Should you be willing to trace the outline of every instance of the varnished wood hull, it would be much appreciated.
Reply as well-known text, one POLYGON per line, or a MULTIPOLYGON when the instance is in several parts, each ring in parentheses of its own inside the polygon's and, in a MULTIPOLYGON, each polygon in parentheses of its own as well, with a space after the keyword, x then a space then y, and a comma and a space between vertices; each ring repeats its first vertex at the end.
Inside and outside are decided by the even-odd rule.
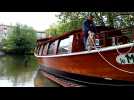
MULTIPOLYGON (((77 74, 89 77, 104 78, 108 79, 117 80, 127 81, 134 82, 134 64, 126 64, 124 65, 117 63, 116 58, 119 54, 118 54, 116 49, 111 50, 101 51, 100 54, 97 52, 88 53, 88 51, 80 52, 75 54, 75 53, 63 55, 53 56, 41 56, 43 57, 37 56, 39 64, 42 65, 46 66, 45 67, 61 71, 69 73, 77 74), (102 55, 108 61, 107 63, 101 56, 102 55), (110 62, 113 66, 112 67, 108 62, 110 62)), ((130 48, 131 47, 128 47, 120 49, 119 48, 120 52, 125 52, 129 50, 130 48)), ((130 53, 134 53, 134 48, 131 49, 130 53)))

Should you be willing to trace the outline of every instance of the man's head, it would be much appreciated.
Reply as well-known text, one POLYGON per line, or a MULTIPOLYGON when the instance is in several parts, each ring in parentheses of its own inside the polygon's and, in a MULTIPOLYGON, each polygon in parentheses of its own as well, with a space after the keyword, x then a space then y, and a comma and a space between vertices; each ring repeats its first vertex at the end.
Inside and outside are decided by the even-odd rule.
POLYGON ((93 15, 89 15, 87 18, 88 20, 93 21, 94 17, 93 15))

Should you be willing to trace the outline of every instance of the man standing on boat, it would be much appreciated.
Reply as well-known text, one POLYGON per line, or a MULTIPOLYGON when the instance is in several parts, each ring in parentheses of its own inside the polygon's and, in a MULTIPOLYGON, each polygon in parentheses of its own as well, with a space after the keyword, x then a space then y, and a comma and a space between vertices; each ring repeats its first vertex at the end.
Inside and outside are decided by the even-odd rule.
POLYGON ((82 28, 83 30, 83 34, 84 32, 83 37, 83 41, 85 50, 87 50, 87 38, 89 41, 90 49, 93 49, 93 44, 94 40, 93 42, 94 38, 94 37, 96 33, 96 26, 94 22, 93 23, 94 16, 90 15, 91 16, 88 16, 86 20, 84 20, 82 28), (89 35, 89 39, 88 37, 89 35))

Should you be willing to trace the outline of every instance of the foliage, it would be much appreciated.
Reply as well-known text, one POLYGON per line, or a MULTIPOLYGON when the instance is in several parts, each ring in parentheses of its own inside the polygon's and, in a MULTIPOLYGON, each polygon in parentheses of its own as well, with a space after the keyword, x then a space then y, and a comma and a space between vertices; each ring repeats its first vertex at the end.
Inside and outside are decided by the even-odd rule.
POLYGON ((95 21, 96 25, 106 26, 110 26, 118 28, 122 28, 127 27, 134 25, 134 13, 130 12, 62 12, 58 15, 55 15, 58 17, 59 21, 57 25, 53 25, 53 27, 51 26, 47 31, 46 29, 46 33, 53 35, 51 36, 56 36, 61 34, 65 32, 67 32, 80 27, 82 26, 82 23, 83 21, 86 17, 87 16, 91 14, 95 16, 95 21))
POLYGON ((32 51, 36 44, 36 36, 35 32, 32 28, 25 25, 22 25, 18 24, 11 30, 10 30, 8 34, 9 34, 7 38, 4 42, 4 45, 10 52, 22 54, 27 53, 32 51))

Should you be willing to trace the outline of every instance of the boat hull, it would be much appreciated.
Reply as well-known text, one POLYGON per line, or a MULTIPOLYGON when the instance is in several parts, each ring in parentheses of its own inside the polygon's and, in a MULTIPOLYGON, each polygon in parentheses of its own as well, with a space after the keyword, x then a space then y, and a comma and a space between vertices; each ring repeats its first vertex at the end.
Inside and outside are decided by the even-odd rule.
MULTIPOLYGON (((87 51, 79 53, 73 53, 68 55, 50 56, 41 56, 43 57, 37 56, 39 64, 44 66, 44 68, 49 68, 60 71, 67 73, 69 73, 81 75, 89 77, 93 77, 106 79, 115 80, 127 81, 134 82, 134 64, 121 64, 116 61, 117 56, 119 55, 116 49, 111 50, 101 51, 99 53, 97 52, 93 52, 91 53, 87 51), (108 63, 109 61, 110 63, 110 64, 108 63), (110 65, 111 64, 113 65, 110 65)), ((129 50, 130 48, 131 47, 125 47, 127 48, 122 48, 118 50, 121 52, 125 52, 129 50)), ((134 53, 134 48, 132 48, 131 49, 130 53, 134 53)), ((129 60, 133 61, 134 60, 133 57, 129 60)))
POLYGON ((40 65, 40 71, 42 74, 43 75, 49 79, 64 87, 78 87, 93 86, 101 86, 120 87, 125 86, 129 87, 134 86, 134 82, 132 82, 121 80, 112 80, 100 78, 91 76, 87 76, 73 73, 70 73, 58 70, 48 67, 44 66, 45 65, 40 65))

